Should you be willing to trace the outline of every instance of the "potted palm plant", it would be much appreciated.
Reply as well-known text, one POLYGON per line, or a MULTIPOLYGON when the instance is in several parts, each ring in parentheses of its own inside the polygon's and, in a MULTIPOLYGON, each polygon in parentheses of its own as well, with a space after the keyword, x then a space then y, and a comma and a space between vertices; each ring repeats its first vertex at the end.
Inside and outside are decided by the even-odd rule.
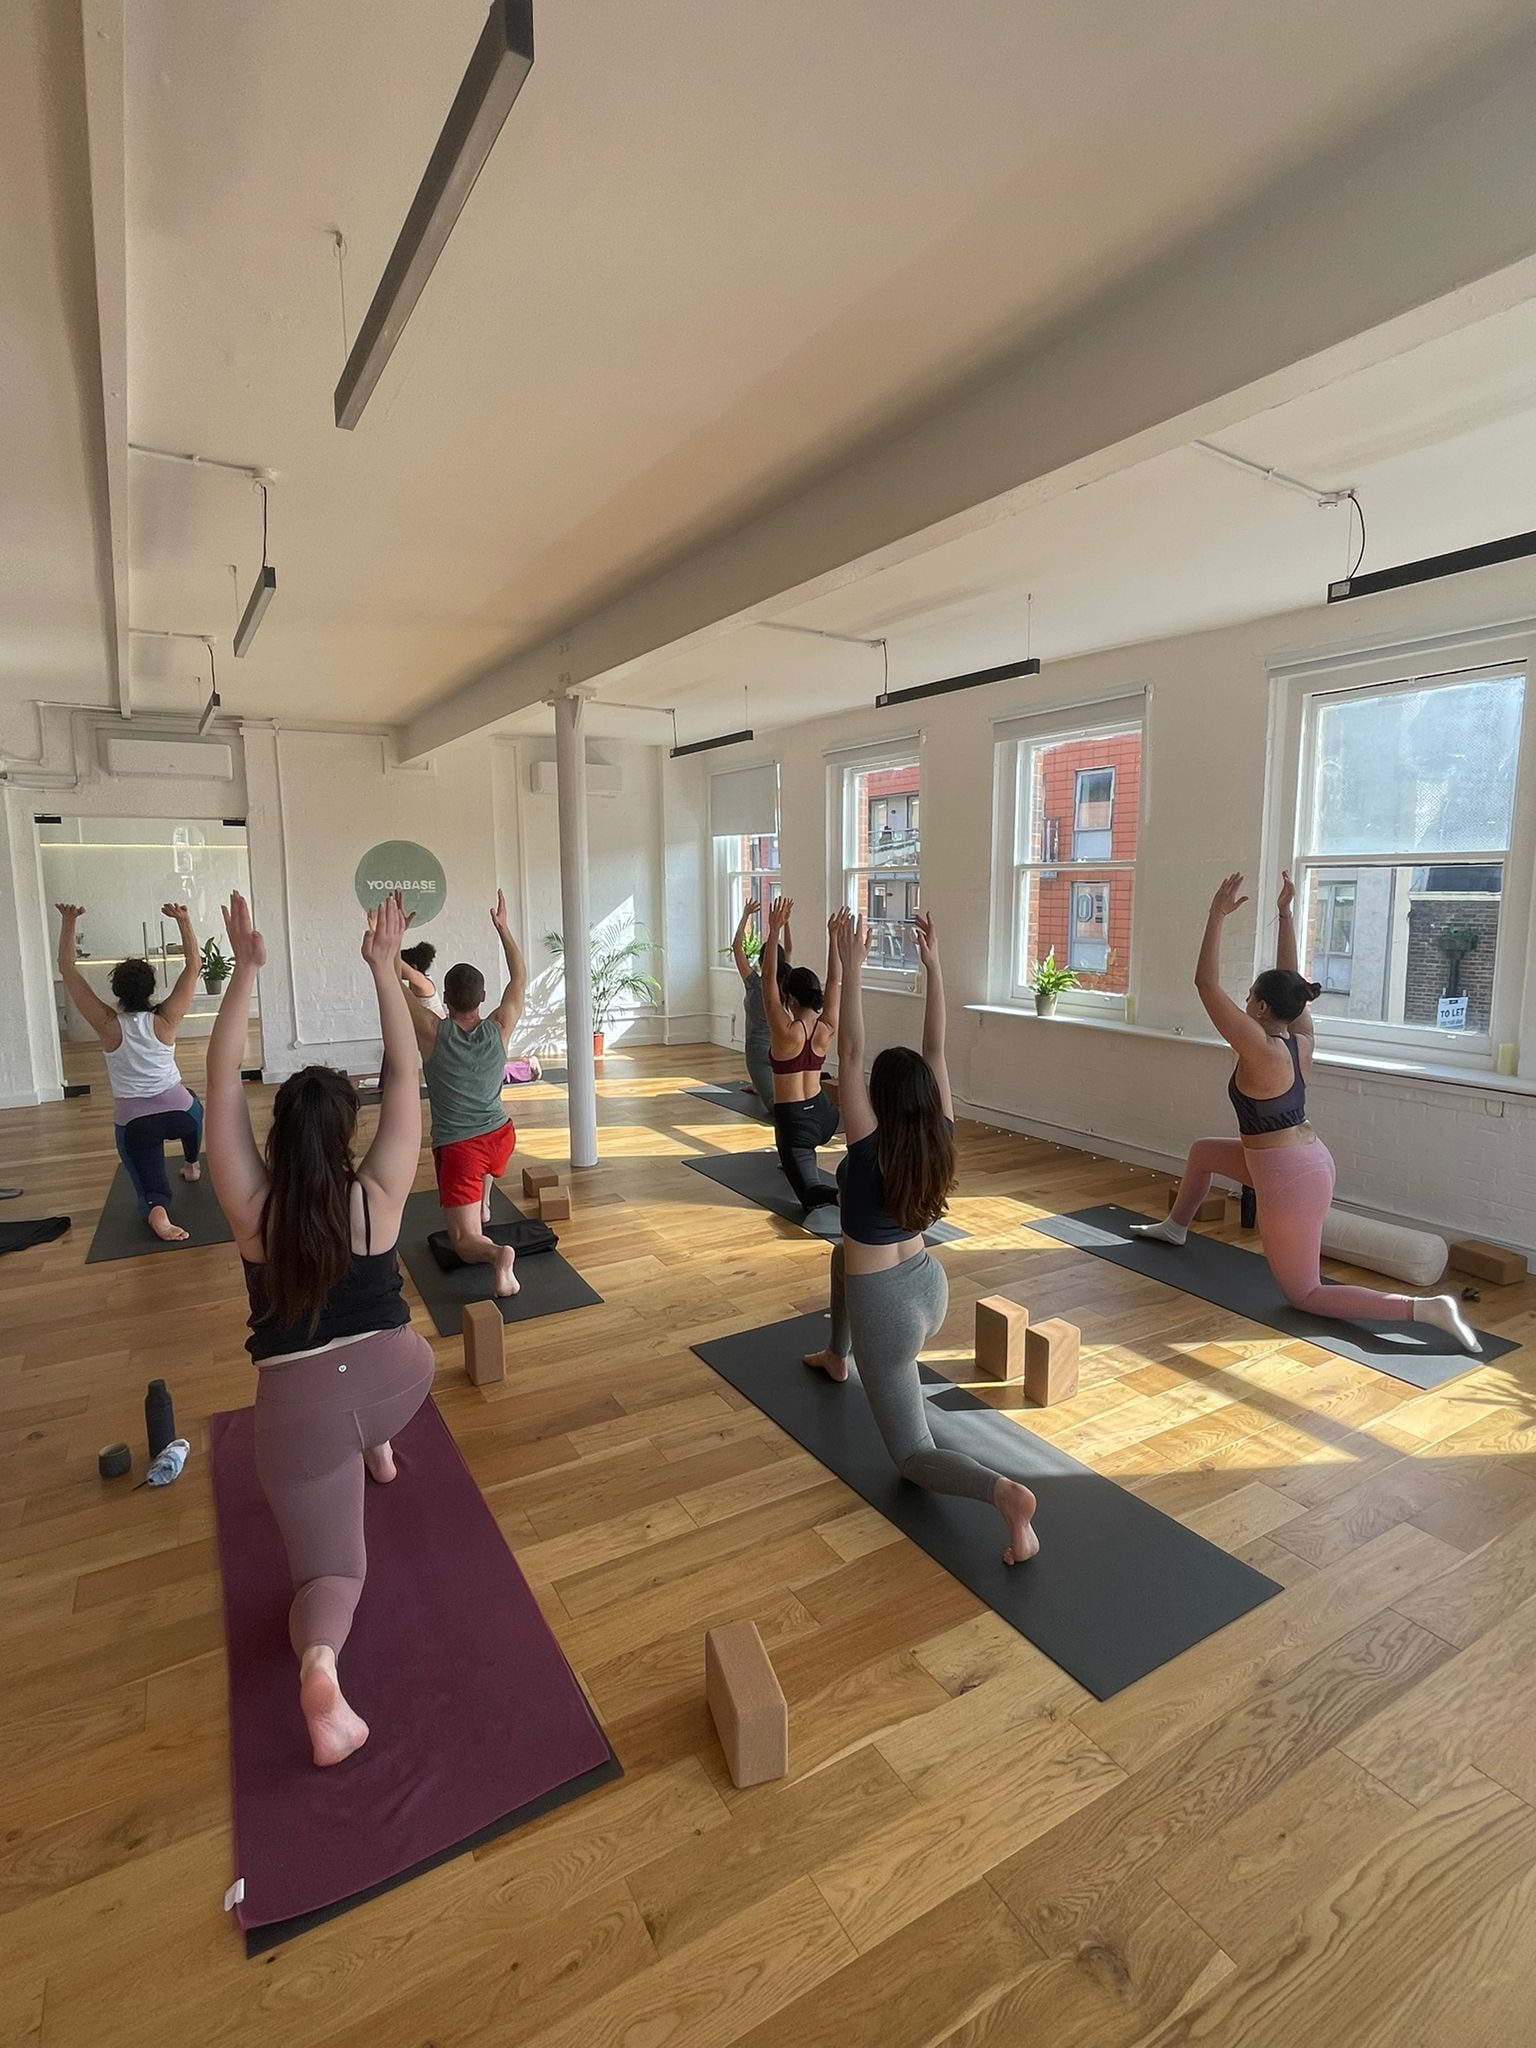
POLYGON ((210 937, 205 943, 201 952, 201 966, 205 989, 209 995, 217 997, 232 971, 233 961, 223 951, 215 937, 210 937))
MULTIPOLYGON (((604 1055, 606 1029, 619 1005, 629 1000, 652 1005, 661 998, 660 983, 639 970, 638 961, 654 949, 639 927, 619 932, 599 926, 589 936, 594 1056, 604 1055)), ((564 959, 563 933, 551 931, 545 940, 556 959, 564 959)))
POLYGON ((1032 962, 1029 978, 1034 995, 1036 1014, 1048 1018, 1054 1014, 1058 996, 1062 991, 1078 986, 1078 977, 1071 968, 1057 965, 1053 947, 1043 961, 1032 962))

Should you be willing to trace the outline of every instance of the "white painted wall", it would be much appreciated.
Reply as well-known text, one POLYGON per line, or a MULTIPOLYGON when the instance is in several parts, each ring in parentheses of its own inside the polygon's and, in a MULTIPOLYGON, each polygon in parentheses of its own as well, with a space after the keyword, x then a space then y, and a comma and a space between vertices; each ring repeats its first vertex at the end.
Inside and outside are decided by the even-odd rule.
MULTIPOLYGON (((940 927, 951 1008, 950 1048, 957 1094, 972 1115, 1003 1126, 1049 1132, 1105 1153, 1169 1167, 1195 1136, 1231 1129, 1224 1088, 1231 1055, 1204 1042, 1212 1034, 1191 985, 1194 959, 1212 886, 1231 868, 1256 876, 1260 863, 1270 692, 1266 663, 1484 626, 1536 614, 1536 576, 1522 564, 1432 586, 1049 665, 1042 677, 880 712, 875 709, 786 729, 729 764, 781 761, 783 886, 797 901, 798 950, 809 960, 815 917, 829 914, 827 750, 923 729, 924 899, 940 927), (963 1004, 987 1000, 994 721, 1146 686, 1150 691, 1145 760, 1148 785, 1135 935, 1136 1029, 965 1012, 963 1004)), ((1536 1248, 1536 1096, 1518 1085, 1472 1088, 1369 1074, 1325 1063, 1314 1080, 1312 1114, 1340 1165, 1340 1199, 1372 1212, 1536 1248)), ((917 1040, 921 1010, 915 997, 877 992, 866 1003, 871 1054, 886 1043, 917 1040)), ((1255 905, 1230 921, 1224 974, 1235 990, 1253 973, 1260 940, 1255 905)), ((710 964, 714 1038, 739 1044, 739 987, 735 974, 710 964)))

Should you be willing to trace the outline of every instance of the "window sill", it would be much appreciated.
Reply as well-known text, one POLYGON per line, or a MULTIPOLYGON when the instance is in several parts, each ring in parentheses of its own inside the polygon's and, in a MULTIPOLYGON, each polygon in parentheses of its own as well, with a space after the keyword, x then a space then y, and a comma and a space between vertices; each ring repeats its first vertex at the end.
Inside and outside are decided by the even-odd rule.
MULTIPOLYGON (((1536 1079, 1499 1075, 1487 1070, 1433 1065, 1429 1063, 1329 1051, 1318 1047, 1314 1054, 1315 1066, 1391 1079, 1468 1089, 1485 1094, 1536 1098, 1536 1079)), ((1127 1023, 1120 1019, 1089 1017, 1061 1012, 1044 1019, 1032 1010, 1010 1004, 965 1004, 967 1012, 988 1016, 1006 1017, 1044 1026, 1049 1025, 1134 1036, 1230 1051, 1219 1036, 1127 1023)))

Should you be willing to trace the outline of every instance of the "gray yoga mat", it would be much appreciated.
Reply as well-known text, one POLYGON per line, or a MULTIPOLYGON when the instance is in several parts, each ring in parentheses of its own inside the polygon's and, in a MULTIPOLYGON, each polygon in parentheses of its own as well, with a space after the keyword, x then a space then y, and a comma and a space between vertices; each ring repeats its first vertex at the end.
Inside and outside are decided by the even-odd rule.
POLYGON ((184 1251, 192 1248, 233 1242, 233 1236, 215 1195, 205 1159, 201 1180, 190 1184, 181 1179, 182 1156, 179 1145, 168 1147, 167 1170, 171 1192, 170 1216, 175 1223, 190 1232, 190 1242, 168 1243, 157 1238, 139 1214, 131 1181, 125 1169, 119 1164, 98 1222, 85 1263, 107 1262, 184 1251))
POLYGON ((935 1494, 898 1477, 852 1366, 843 1385, 800 1363, 802 1355, 826 1346, 829 1319, 815 1313, 693 1347, 698 1356, 1017 1631, 1101 1700, 1121 1690, 1281 1591, 1275 1582, 1042 1440, 961 1388, 923 1368, 927 1416, 935 1440, 1031 1487, 1038 1499, 1039 1556, 1026 1565, 1005 1566, 1003 1522, 987 1504, 935 1494))
POLYGON ((686 1089, 685 1093, 694 1098, 766 1125, 771 1125, 772 1117, 765 1112, 754 1090, 744 1085, 726 1086, 702 1086, 686 1089))
MULTIPOLYGON (((434 1191, 418 1191, 408 1196, 398 1242, 399 1253, 441 1336, 457 1335, 461 1332, 464 1307, 470 1302, 493 1298, 490 1266, 467 1266, 444 1272, 426 1241, 430 1232, 443 1228, 443 1216, 434 1191)), ((504 1323, 520 1322, 600 1303, 601 1298, 556 1250, 520 1257, 516 1270, 521 1292, 498 1301, 504 1323)), ((498 1224, 514 1222, 521 1214, 498 1187, 492 1193, 492 1219, 487 1233, 495 1238, 498 1224)))
MULTIPOLYGON (((1336 1321, 1294 1308, 1287 1302, 1262 1255, 1192 1231, 1183 1247, 1129 1237, 1130 1224, 1158 1220, 1117 1205, 1102 1205, 1031 1224, 1038 1232, 1259 1323, 1424 1390, 1433 1389, 1517 1348, 1511 1340, 1481 1331, 1482 1358, 1466 1355, 1433 1326, 1390 1322, 1362 1323, 1336 1321)), ((1382 1291, 1395 1291, 1393 1282, 1383 1279, 1382 1291)))
MULTIPOLYGON (((836 1202, 804 1212, 789 1187, 775 1152, 751 1152, 685 1159, 683 1164, 705 1177, 828 1242, 839 1242, 842 1236, 840 1214, 836 1202)), ((956 1242, 967 1234, 958 1228, 940 1220, 925 1233, 926 1244, 956 1242)), ((829 1176, 823 1176, 826 1185, 835 1190, 835 1184, 829 1176)))

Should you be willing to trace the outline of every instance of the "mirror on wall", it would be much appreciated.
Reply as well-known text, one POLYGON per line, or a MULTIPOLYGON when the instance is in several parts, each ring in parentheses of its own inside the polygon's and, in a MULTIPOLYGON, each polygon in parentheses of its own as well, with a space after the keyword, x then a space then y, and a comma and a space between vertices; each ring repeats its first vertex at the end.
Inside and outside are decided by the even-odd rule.
MULTIPOLYGON (((124 957, 145 957, 156 970, 157 998, 167 993, 183 969, 178 928, 161 907, 176 900, 187 904, 199 942, 216 941, 223 960, 229 956, 220 909, 234 888, 250 893, 246 826, 219 821, 146 818, 65 817, 37 823, 39 857, 48 910, 54 1004, 67 1083, 98 1083, 103 1079, 95 1036, 64 989, 56 967, 60 900, 86 906, 76 934, 79 970, 104 1002, 113 1002, 109 975, 124 957)), ((201 1076, 201 1045, 211 1030, 227 983, 211 960, 178 1035, 179 1056, 201 1076)), ((254 994, 248 1023, 245 1066, 260 1067, 262 1051, 259 1010, 254 994)))

